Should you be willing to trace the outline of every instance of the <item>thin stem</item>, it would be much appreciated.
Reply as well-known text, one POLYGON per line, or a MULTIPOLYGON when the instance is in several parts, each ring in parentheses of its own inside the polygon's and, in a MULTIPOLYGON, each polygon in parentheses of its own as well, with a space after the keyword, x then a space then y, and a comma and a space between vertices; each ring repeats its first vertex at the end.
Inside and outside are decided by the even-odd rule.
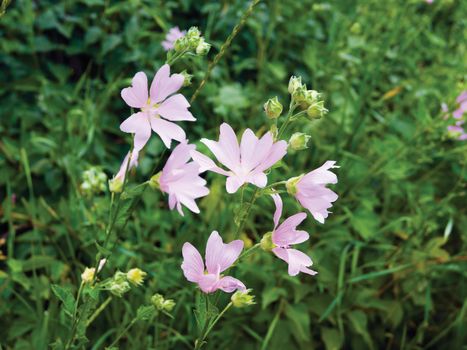
POLYGON ((222 317, 229 308, 233 305, 230 301, 225 308, 219 314, 210 325, 206 331, 203 336, 195 341, 195 350, 199 350, 204 345, 204 341, 207 337, 213 328, 216 324, 222 317))
POLYGON ((94 321, 107 306, 111 301, 112 300, 112 296, 109 296, 101 305, 93 314, 89 319, 86 324, 87 327, 94 321))
MULTIPOLYGON (((287 114, 285 122, 283 124, 280 129, 279 129, 277 138, 278 138, 279 140, 283 133, 284 132, 294 116, 293 113, 295 109, 297 106, 295 102, 291 101, 289 106, 289 110, 287 114)), ((297 115, 300 114, 299 112, 297 115)))
POLYGON ((252 196, 250 200, 247 204, 248 206, 245 213, 240 220, 241 220, 239 224, 238 225, 235 236, 238 237, 245 222, 248 217, 251 210, 251 208, 256 200, 258 193, 258 188, 256 187, 252 196))
POLYGON ((166 64, 171 65, 172 65, 185 54, 190 50, 186 49, 177 53, 173 56, 170 58, 166 60, 166 64))
POLYGON ((253 0, 247 10, 243 14, 241 18, 232 31, 226 40, 221 47, 220 51, 218 53, 214 58, 212 62, 208 66, 208 68, 204 77, 191 99, 190 102, 193 103, 205 85, 211 74, 213 69, 218 63, 225 53, 230 46, 233 40, 239 32, 245 23, 248 18, 252 13, 254 8, 261 0, 253 0))
POLYGON ((109 346, 108 348, 111 348, 116 345, 121 338, 125 335, 134 324, 137 320, 136 316, 125 328, 116 338, 109 346))
POLYGON ((254 251, 260 247, 260 243, 257 243, 242 253, 237 260, 238 261, 247 257, 253 253, 254 251))

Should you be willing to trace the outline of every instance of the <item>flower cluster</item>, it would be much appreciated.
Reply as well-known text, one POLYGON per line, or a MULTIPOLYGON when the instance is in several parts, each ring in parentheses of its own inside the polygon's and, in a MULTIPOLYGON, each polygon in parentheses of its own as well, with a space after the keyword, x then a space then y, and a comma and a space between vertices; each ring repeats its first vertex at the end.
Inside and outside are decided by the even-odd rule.
MULTIPOLYGON (((316 221, 323 223, 329 214, 328 210, 339 197, 326 184, 337 184, 337 176, 330 170, 337 167, 335 161, 328 161, 313 171, 268 186, 268 174, 286 155, 289 149, 295 151, 306 149, 311 137, 300 132, 294 133, 288 142, 280 139, 289 124, 303 116, 313 119, 321 118, 327 111, 320 94, 314 90, 308 90, 299 77, 292 77, 289 82, 291 101, 289 111, 280 129, 276 129, 284 108, 276 96, 265 103, 264 110, 274 128, 259 137, 254 131, 248 128, 244 130, 239 141, 235 131, 228 123, 221 123, 218 141, 202 138, 201 142, 212 152, 215 160, 200 152, 187 140, 185 132, 176 122, 183 121, 197 121, 189 110, 190 105, 186 98, 178 92, 182 88, 185 78, 183 74, 170 74, 170 66, 166 64, 157 71, 149 89, 146 73, 138 72, 132 80, 132 86, 122 89, 121 96, 128 106, 139 110, 121 123, 120 130, 134 135, 133 149, 125 158, 118 173, 110 182, 111 191, 121 192, 128 171, 137 166, 139 154, 146 145, 153 131, 159 136, 166 147, 170 148, 173 140, 180 142, 172 151, 161 171, 151 177, 147 183, 152 188, 167 194, 170 209, 176 209, 183 216, 183 206, 195 213, 201 212, 195 200, 210 194, 205 181, 199 174, 209 171, 226 177, 226 192, 232 194, 249 184, 257 187, 259 195, 278 191, 274 188, 279 184, 285 185, 287 192, 309 211, 316 221)), ((225 244, 217 231, 213 231, 207 242, 204 261, 198 250, 190 243, 186 242, 182 247, 183 262, 181 267, 187 280, 196 284, 205 293, 212 293, 218 290, 230 293, 237 291, 231 305, 244 306, 253 304, 253 299, 243 282, 233 277, 222 274, 239 259, 245 244, 241 239, 225 244)), ((283 208, 281 196, 275 192, 272 196, 276 206, 273 231, 264 235, 260 245, 288 264, 288 272, 292 277, 301 272, 311 275, 318 273, 309 268, 312 264, 311 258, 293 246, 309 239, 309 233, 297 230, 297 226, 306 219, 307 214, 303 212, 294 215, 279 223, 283 208)), ((185 34, 176 28, 171 31, 164 48, 173 45, 173 51, 198 49, 204 42, 196 28, 192 28, 185 34)), ((118 296, 129 290, 129 282, 137 286, 142 283, 145 273, 138 269, 114 277, 108 289, 118 296)), ((163 307, 158 296, 158 307, 163 307)))
POLYGON ((87 170, 83 172, 82 177, 83 180, 80 187, 81 191, 87 196, 90 196, 94 194, 97 194, 106 190, 106 186, 107 176, 102 170, 96 167, 92 167, 87 170))
POLYGON ((449 119, 451 115, 454 120, 454 124, 452 124, 447 127, 448 133, 452 138, 459 140, 467 140, 467 134, 464 128, 465 118, 467 110, 467 90, 465 90, 456 98, 456 102, 457 108, 449 115, 449 109, 447 105, 443 103, 442 106, 442 110, 444 114, 445 119, 449 119))

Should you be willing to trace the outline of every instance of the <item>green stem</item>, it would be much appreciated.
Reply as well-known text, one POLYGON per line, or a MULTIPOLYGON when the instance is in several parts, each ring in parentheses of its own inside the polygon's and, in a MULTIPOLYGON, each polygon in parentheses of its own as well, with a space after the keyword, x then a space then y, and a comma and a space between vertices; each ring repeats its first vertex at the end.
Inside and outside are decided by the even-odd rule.
POLYGON ((214 320, 210 325, 202 337, 197 339, 195 342, 195 350, 199 350, 204 344, 204 342, 207 337, 213 328, 216 324, 222 317, 228 309, 232 306, 232 302, 229 302, 225 308, 222 311, 214 320))
POLYGON ((174 55, 169 59, 166 60, 166 64, 171 65, 172 65, 179 59, 189 51, 190 50, 186 49, 179 52, 174 55))
POLYGON ((250 200, 247 204, 248 206, 245 213, 241 219, 240 223, 238 225, 235 236, 238 237, 245 222, 248 217, 252 207, 258 196, 258 188, 256 187, 252 196, 250 200))
MULTIPOLYGON (((287 114, 285 122, 283 124, 280 129, 279 129, 277 138, 278 138, 279 140, 283 133, 284 132, 294 116, 293 113, 295 109, 297 106, 292 100, 289 106, 289 110, 287 114)), ((299 112, 297 115, 300 114, 299 112)))
POLYGON ((213 69, 218 63, 225 53, 230 46, 233 40, 239 32, 245 23, 248 18, 252 13, 254 8, 261 0, 253 0, 248 8, 244 13, 241 18, 232 31, 226 40, 221 47, 220 51, 218 53, 214 58, 212 62, 208 66, 208 68, 204 77, 191 99, 190 102, 193 103, 205 85, 211 74, 213 69))
POLYGON ((91 316, 87 322, 86 324, 87 328, 100 314, 107 306, 111 301, 112 300, 112 296, 109 296, 101 305, 91 316))
POLYGON ((125 328, 116 338, 109 346, 108 348, 111 348, 116 345, 121 338, 125 335, 134 324, 137 320, 137 318, 134 318, 125 328))

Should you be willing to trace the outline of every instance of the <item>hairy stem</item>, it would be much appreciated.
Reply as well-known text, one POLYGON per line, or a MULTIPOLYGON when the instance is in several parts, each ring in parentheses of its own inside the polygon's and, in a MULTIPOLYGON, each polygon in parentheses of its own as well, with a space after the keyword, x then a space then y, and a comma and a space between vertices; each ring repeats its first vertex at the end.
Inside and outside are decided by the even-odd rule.
POLYGON ((226 40, 221 47, 220 51, 216 55, 213 60, 208 66, 208 68, 204 77, 191 99, 189 103, 193 103, 205 85, 211 74, 213 69, 224 55, 227 50, 230 46, 233 40, 239 32, 245 23, 248 18, 252 13, 254 8, 261 0, 253 0, 247 10, 243 14, 239 21, 234 28, 226 40))

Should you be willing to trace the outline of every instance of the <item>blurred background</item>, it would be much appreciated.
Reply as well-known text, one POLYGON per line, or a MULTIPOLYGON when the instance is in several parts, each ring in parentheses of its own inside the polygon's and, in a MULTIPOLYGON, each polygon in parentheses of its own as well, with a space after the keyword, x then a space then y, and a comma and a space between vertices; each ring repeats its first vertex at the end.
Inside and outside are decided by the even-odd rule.
MULTIPOLYGON (((441 102, 456 110, 456 98, 466 87, 467 1, 457 0, 364 0, 297 1, 287 0, 261 0, 191 108, 198 122, 183 125, 193 143, 204 137, 217 140, 219 124, 225 120, 238 131, 248 127, 263 133, 269 128, 261 105, 276 94, 284 106, 289 105, 287 86, 290 75, 300 75, 308 87, 323 92, 329 114, 317 122, 301 121, 291 129, 312 135, 310 149, 289 154, 283 165, 269 178, 270 183, 312 170, 327 160, 337 160, 339 183, 331 187, 340 196, 324 226, 309 218, 302 226, 312 238, 299 248, 312 256, 318 276, 288 277, 285 263, 264 252, 254 254, 234 272, 256 294, 257 304, 247 309, 229 311, 209 337, 208 349, 466 349, 467 283, 466 144, 446 131, 451 120, 442 117, 441 102)), ((184 96, 191 96, 211 61, 247 6, 248 1, 72 0, 13 0, 0 20, 0 343, 6 349, 45 349, 66 331, 60 303, 51 292, 51 284, 67 285, 76 293, 82 270, 93 263, 96 252, 94 241, 102 238, 107 212, 109 193, 87 196, 82 191, 83 172, 95 165, 112 177, 130 146, 130 136, 119 131, 119 125, 131 112, 120 97, 120 90, 129 85, 135 72, 144 71, 151 77, 166 59, 161 43, 170 27, 198 26, 212 47, 209 57, 178 61, 172 70, 193 73, 193 86, 183 89, 184 96)), ((89 348, 100 350, 133 315, 138 306, 157 292, 175 300, 174 320, 168 319, 160 340, 163 349, 190 349, 196 333, 193 313, 195 288, 183 278, 180 268, 182 243, 189 240, 202 251, 208 236, 215 228, 228 240, 234 239, 235 197, 226 197, 223 177, 208 174, 211 194, 201 201, 202 215, 186 213, 184 218, 168 210, 166 197, 148 190, 122 233, 106 273, 138 266, 149 274, 145 285, 112 302, 88 331, 89 348)), ((273 202, 268 198, 258 200, 241 234, 247 246, 272 229, 273 202)), ((157 137, 153 137, 140 158, 140 166, 132 179, 145 182, 164 147, 157 137)), ((151 349, 153 331, 148 324, 138 323, 120 345, 122 349, 151 349)), ((300 206, 292 199, 284 196, 286 216, 299 212, 300 206)))

